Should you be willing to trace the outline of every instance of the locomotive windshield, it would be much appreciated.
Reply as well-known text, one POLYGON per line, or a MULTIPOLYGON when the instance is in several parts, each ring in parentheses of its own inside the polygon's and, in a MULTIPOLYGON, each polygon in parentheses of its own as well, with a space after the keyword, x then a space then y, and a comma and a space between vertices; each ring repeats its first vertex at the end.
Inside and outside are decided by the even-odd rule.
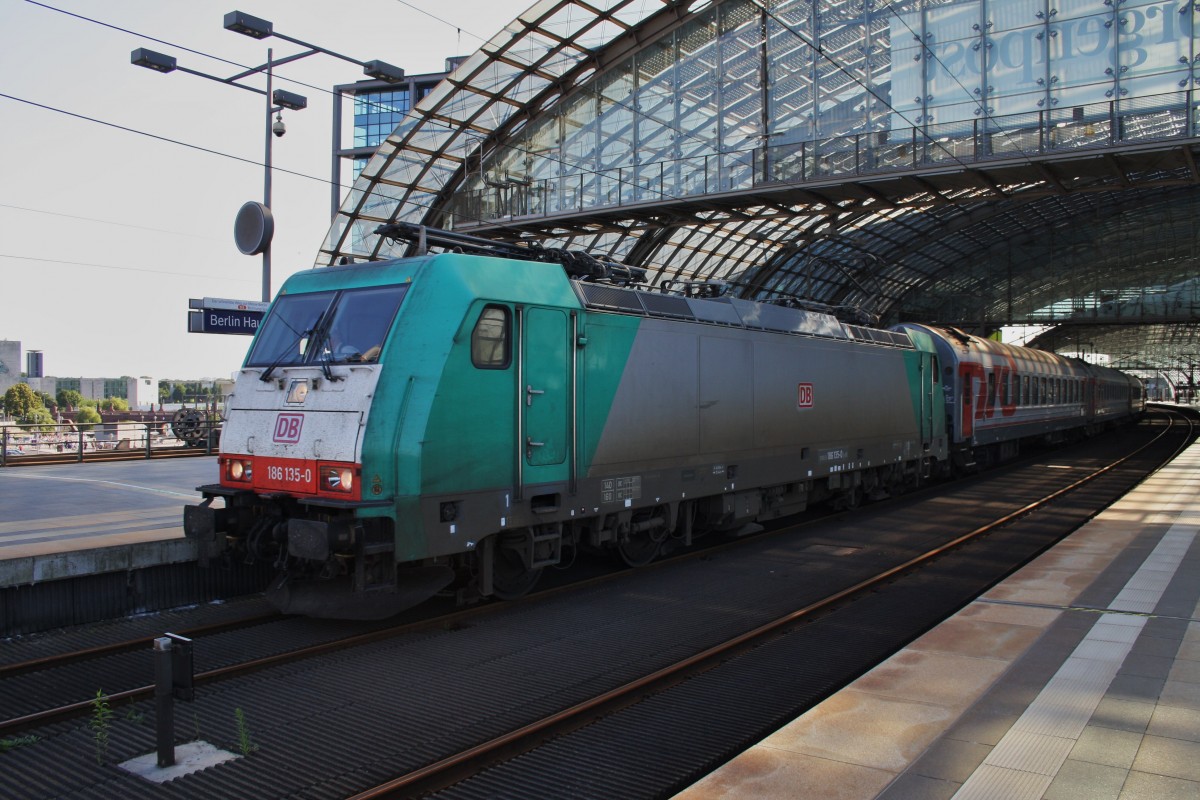
POLYGON ((408 286, 404 285, 341 290, 280 296, 272 307, 246 361, 246 366, 275 367, 312 364, 365 363, 378 361, 384 341, 408 286))

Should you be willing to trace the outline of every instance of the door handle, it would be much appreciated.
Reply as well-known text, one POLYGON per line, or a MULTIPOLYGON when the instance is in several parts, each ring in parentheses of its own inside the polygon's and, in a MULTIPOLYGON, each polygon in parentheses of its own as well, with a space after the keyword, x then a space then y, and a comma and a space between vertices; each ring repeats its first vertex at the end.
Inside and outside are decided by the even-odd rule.
POLYGON ((527 385, 526 393, 527 392, 526 402, 527 406, 532 406, 533 396, 545 394, 545 390, 535 390, 531 385, 527 385))
POLYGON ((526 446, 527 450, 526 452, 527 458, 532 458, 533 450, 534 448, 546 446, 544 442, 536 442, 532 440, 532 437, 527 437, 526 446))

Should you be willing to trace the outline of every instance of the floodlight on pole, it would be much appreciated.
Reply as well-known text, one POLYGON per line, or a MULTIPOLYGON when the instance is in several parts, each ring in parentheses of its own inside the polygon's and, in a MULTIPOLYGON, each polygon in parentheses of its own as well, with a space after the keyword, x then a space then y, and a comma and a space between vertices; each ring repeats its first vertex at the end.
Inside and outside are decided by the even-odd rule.
POLYGON ((405 73, 403 69, 379 60, 374 60, 363 63, 364 73, 369 77, 389 83, 398 83, 405 81, 405 73))
POLYGON ((272 94, 272 99, 275 104, 283 108, 291 110, 304 110, 307 106, 307 101, 306 97, 280 89, 275 89, 272 94))
POLYGON ((132 51, 131 60, 132 64, 163 73, 173 72, 177 67, 176 58, 144 48, 139 48, 132 51))
POLYGON ((228 30, 261 40, 273 35, 273 23, 240 11, 231 11, 224 16, 224 28, 228 30))
MULTIPOLYGON (((266 100, 266 127, 264 151, 264 200, 262 204, 248 203, 243 206, 235 220, 235 242, 241 252, 252 255, 262 253, 262 302, 269 302, 271 295, 271 265, 270 242, 274 229, 270 211, 272 198, 272 139, 283 135, 286 131, 280 113, 283 109, 302 110, 307 107, 307 98, 301 95, 272 87, 274 59, 272 48, 268 49, 267 62, 263 66, 229 78, 223 78, 177 65, 176 58, 145 48, 138 48, 131 53, 131 64, 163 73, 179 71, 263 95, 266 100), (237 82, 241 78, 264 71, 267 78, 267 89, 263 90, 237 82), (278 115, 273 124, 271 115, 278 115)), ((253 23, 264 22, 251 17, 253 23)))
POLYGON ((309 49, 315 53, 319 52, 363 67, 364 75, 389 83, 397 83, 405 81, 405 74, 403 69, 380 60, 362 61, 274 31, 272 22, 258 18, 240 11, 231 11, 224 16, 225 29, 257 39, 261 39, 273 36, 309 49))
POLYGON ((261 252, 263 257, 262 301, 270 301, 270 253, 269 240, 274 226, 270 218, 272 161, 272 137, 282 137, 286 132, 280 110, 301 110, 307 107, 307 100, 304 96, 280 89, 272 90, 273 67, 320 53, 362 66, 365 75, 387 83, 400 83, 406 79, 403 69, 379 60, 365 62, 276 32, 271 21, 236 10, 224 15, 223 24, 225 29, 259 40, 274 36, 303 47, 308 50, 275 60, 269 47, 266 64, 242 72, 227 79, 179 66, 173 57, 144 48, 135 49, 131 55, 131 64, 163 73, 179 71, 265 95, 266 109, 264 203, 246 203, 235 222, 235 241, 242 252, 261 252), (266 91, 242 84, 237 81, 264 72, 268 81, 266 91))

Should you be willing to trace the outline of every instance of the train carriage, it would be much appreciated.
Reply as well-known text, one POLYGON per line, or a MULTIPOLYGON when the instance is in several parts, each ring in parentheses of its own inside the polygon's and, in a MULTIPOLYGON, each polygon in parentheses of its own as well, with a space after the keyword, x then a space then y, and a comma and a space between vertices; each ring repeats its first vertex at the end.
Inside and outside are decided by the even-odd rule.
POLYGON ((1016 454, 1022 440, 1035 438, 1052 443, 1071 436, 1088 434, 1110 421, 1127 420, 1144 409, 1140 381, 1124 373, 1059 355, 979 337, 956 329, 904 323, 896 329, 925 332, 934 340, 942 365, 942 379, 953 458, 960 469, 1010 458, 1016 454))

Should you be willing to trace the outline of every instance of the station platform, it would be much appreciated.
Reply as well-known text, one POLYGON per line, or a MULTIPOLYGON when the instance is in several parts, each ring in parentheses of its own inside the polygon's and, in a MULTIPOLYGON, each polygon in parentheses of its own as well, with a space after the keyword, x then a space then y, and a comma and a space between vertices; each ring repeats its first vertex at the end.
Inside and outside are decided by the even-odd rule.
POLYGON ((195 486, 213 482, 216 476, 216 456, 182 458, 91 462, 37 466, 11 466, 0 470, 0 589, 66 578, 191 561, 196 559, 195 545, 184 538, 182 526, 183 507, 199 501, 195 486))
POLYGON ((679 794, 675 800, 819 798, 826 800, 993 800, 1193 800, 1200 797, 1200 525, 1200 443, 1059 544, 867 674, 679 794))

